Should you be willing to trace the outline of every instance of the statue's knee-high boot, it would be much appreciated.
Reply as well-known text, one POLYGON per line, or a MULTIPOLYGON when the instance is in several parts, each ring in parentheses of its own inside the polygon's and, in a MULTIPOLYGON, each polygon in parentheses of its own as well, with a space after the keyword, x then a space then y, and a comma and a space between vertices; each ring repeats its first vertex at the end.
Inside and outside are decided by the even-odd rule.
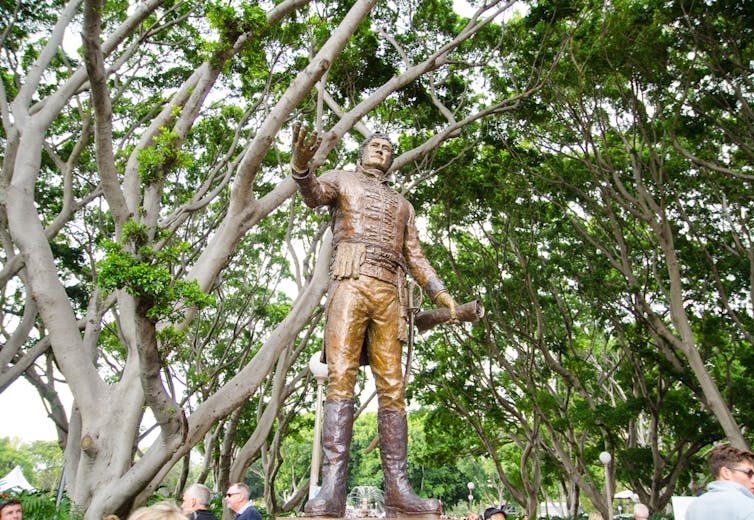
POLYGON ((441 503, 436 499, 424 499, 417 496, 413 491, 407 477, 407 440, 408 432, 406 415, 402 412, 391 410, 380 410, 378 414, 378 424, 381 458, 384 478, 385 494, 384 498, 387 517, 394 517, 406 515, 425 515, 441 513, 441 503))
POLYGON ((346 487, 348 463, 354 416, 354 403, 352 399, 343 400, 325 401, 322 440, 323 455, 322 470, 322 485, 318 494, 310 498, 305 505, 304 510, 307 516, 321 516, 344 517, 346 507, 346 487))

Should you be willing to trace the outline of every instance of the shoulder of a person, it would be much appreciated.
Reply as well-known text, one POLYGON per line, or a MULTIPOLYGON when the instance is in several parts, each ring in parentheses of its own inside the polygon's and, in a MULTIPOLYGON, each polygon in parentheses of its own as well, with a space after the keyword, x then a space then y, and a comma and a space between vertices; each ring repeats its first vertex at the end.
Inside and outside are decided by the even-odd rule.
POLYGON ((249 505, 243 512, 239 518, 243 520, 258 518, 260 515, 256 509, 252 504, 249 504, 249 505))

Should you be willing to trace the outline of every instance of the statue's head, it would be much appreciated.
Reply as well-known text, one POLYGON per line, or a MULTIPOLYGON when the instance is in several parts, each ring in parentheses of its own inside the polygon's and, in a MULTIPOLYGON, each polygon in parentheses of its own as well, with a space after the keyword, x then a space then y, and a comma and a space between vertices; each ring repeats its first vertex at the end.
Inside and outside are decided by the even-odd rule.
POLYGON ((386 173, 393 162, 394 147, 388 135, 381 133, 374 133, 362 142, 359 149, 358 158, 358 164, 366 168, 377 168, 386 173))

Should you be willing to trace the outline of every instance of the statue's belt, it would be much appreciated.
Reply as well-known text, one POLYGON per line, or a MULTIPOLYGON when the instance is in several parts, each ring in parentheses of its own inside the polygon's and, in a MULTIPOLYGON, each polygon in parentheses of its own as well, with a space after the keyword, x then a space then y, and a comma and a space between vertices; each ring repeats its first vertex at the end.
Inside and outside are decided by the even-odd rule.
POLYGON ((331 276, 335 281, 350 278, 358 278, 362 275, 368 276, 395 285, 400 292, 405 286, 406 265, 403 256, 398 252, 380 245, 361 241, 342 241, 337 244, 331 262, 330 268, 331 276))
POLYGON ((406 271, 405 262, 404 257, 400 253, 378 245, 366 243, 366 257, 365 262, 388 269, 394 273, 397 273, 399 269, 406 271))

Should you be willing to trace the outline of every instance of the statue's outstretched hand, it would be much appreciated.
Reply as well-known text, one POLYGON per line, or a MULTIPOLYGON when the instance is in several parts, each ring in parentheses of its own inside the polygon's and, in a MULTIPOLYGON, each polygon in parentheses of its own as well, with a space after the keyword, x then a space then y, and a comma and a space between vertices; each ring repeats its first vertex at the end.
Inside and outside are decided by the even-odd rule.
POLYGON ((305 125, 302 129, 301 123, 297 121, 293 125, 293 129, 292 150, 290 164, 291 168, 295 174, 303 175, 309 170, 309 163, 320 146, 322 139, 316 132, 312 132, 308 139, 309 129, 305 125))

